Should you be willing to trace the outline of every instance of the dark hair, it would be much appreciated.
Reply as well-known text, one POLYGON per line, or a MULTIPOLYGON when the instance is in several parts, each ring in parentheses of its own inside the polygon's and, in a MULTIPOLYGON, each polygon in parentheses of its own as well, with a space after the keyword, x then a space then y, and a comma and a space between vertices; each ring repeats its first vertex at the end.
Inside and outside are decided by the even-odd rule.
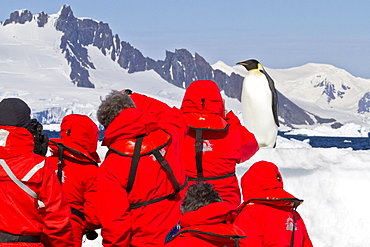
POLYGON ((201 183, 196 183, 189 186, 184 199, 183 200, 181 205, 180 208, 183 214, 188 211, 194 211, 198 209, 211 203, 217 202, 221 202, 222 200, 219 194, 214 190, 213 186, 209 183, 199 182, 201 183))
POLYGON ((119 91, 114 90, 109 94, 107 95, 105 99, 103 99, 98 109, 97 113, 97 117, 100 124, 107 128, 109 125, 118 114, 124 109, 132 107, 136 107, 130 96, 124 93, 119 92, 119 91))

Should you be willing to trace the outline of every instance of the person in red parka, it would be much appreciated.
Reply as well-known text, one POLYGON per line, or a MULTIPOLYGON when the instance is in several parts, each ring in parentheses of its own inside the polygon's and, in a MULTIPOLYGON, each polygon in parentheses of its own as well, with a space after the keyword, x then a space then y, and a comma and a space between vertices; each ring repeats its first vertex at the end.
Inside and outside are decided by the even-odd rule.
POLYGON ((30 109, 26 103, 22 100, 17 98, 7 98, 0 101, 0 215, 0 246, 16 246, 39 247, 43 246, 52 247, 73 247, 73 235, 70 222, 71 212, 66 197, 51 165, 43 156, 34 153, 34 137, 28 129, 30 126, 30 109))
POLYGON ((182 246, 191 247, 218 247, 233 247, 237 246, 240 239, 245 238, 245 234, 236 226, 232 223, 236 215, 237 210, 237 206, 231 204, 222 200, 219 195, 214 189, 212 185, 208 183, 201 182, 190 185, 184 199, 181 205, 181 209, 183 214, 179 224, 168 234, 166 247, 178 247, 182 246))
POLYGON ((265 161, 260 161, 253 164, 246 173, 242 176, 241 181, 244 203, 240 206, 238 215, 234 223, 247 234, 247 238, 241 240, 240 246, 270 247, 274 246, 289 247, 313 247, 312 243, 310 239, 304 222, 300 215, 296 210, 297 206, 301 204, 303 200, 298 199, 283 189, 283 179, 279 170, 275 164, 265 161))
POLYGON ((98 120, 106 128, 102 145, 106 145, 109 149, 105 159, 99 169, 98 176, 98 218, 102 225, 103 246, 160 246, 164 244, 166 234, 178 221, 181 215, 180 206, 186 184, 186 177, 184 168, 182 164, 182 156, 183 142, 188 129, 186 122, 180 110, 169 106, 164 103, 149 97, 136 93, 130 93, 131 89, 123 92, 113 91, 102 101, 97 113, 98 120))
POLYGON ((60 128, 60 139, 49 139, 49 147, 51 148, 52 156, 47 158, 52 164, 55 170, 65 192, 72 211, 72 224, 74 236, 74 246, 78 247, 82 245, 82 238, 85 233, 89 240, 94 233, 94 229, 101 228, 96 216, 97 184, 96 180, 98 169, 99 157, 96 151, 98 139, 99 131, 97 126, 88 116, 76 114, 70 114, 63 118, 60 128))
POLYGON ((191 83, 187 89, 183 98, 181 107, 190 129, 186 138, 183 153, 185 168, 190 181, 189 185, 197 181, 205 181, 214 185, 215 189, 220 195, 223 200, 239 206, 241 202, 241 197, 240 190, 237 178, 235 174, 236 164, 246 161, 258 151, 259 147, 254 135, 242 126, 237 116, 231 111, 225 115, 225 106, 218 87, 215 82, 208 80, 199 80, 191 83))

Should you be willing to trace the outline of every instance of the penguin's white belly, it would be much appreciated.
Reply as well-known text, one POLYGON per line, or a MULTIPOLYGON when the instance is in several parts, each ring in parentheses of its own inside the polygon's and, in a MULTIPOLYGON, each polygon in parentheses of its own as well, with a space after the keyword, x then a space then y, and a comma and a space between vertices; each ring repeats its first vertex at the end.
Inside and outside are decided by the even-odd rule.
POLYGON ((260 74, 248 75, 245 78, 243 83, 242 96, 241 100, 242 106, 242 114, 244 123, 247 129, 254 134, 260 147, 266 146, 271 147, 275 145, 277 133, 278 128, 275 122, 273 113, 272 104, 272 94, 267 81, 266 77, 261 73, 260 74))

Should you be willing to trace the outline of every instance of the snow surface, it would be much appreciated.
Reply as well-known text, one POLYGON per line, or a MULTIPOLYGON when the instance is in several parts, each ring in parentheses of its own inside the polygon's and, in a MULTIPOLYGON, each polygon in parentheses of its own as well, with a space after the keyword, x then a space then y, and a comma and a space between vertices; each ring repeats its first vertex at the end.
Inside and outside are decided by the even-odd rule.
MULTIPOLYGON (((130 74, 99 53, 95 47, 89 47, 89 55, 97 69, 89 71, 91 81, 97 85, 97 89, 77 88, 69 80, 70 69, 59 48, 61 33, 54 30, 51 22, 40 30, 34 21, 23 25, 14 25, 0 26, 0 99, 8 97, 18 97, 23 99, 30 105, 33 113, 54 107, 61 107, 67 114, 76 113, 86 114, 96 121, 96 111, 101 99, 112 89, 120 90, 126 88, 162 100, 170 105, 179 107, 184 91, 166 82, 152 71, 130 74)), ((312 240, 315 247, 364 247, 369 245, 370 241, 369 227, 370 223, 370 211, 368 207, 370 200, 367 196, 367 190, 370 186, 370 151, 355 151, 351 149, 323 148, 312 148, 306 140, 302 142, 278 137, 277 148, 262 148, 248 161, 237 166, 237 176, 241 177, 254 161, 265 160, 273 162, 279 166, 283 175, 286 189, 297 197, 306 200, 298 209, 305 221, 312 240)), ((367 134, 367 119, 335 110, 312 105, 302 101, 300 105, 311 106, 315 113, 322 117, 333 115, 343 118, 345 125, 337 130, 328 129, 321 126, 306 126, 297 130, 285 128, 280 129, 295 134, 343 136, 355 136, 367 134)), ((226 109, 234 111, 241 120, 241 104, 236 100, 225 97, 226 109)), ((101 246, 101 237, 94 241, 86 240, 83 246, 101 246)), ((99 154, 103 159, 107 148, 99 146, 99 154)), ((49 125, 45 129, 59 130, 59 125, 49 125)), ((238 66, 227 72, 233 72, 244 68, 238 66)), ((296 70, 291 70, 295 73, 302 73, 296 70)), ((221 61, 220 66, 224 66, 221 61)))

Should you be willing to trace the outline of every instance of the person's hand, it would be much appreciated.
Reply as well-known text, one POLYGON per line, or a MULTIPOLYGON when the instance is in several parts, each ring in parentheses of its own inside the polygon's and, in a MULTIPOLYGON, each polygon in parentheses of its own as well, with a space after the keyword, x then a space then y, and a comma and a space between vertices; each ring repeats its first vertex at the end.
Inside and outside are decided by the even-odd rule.
POLYGON ((119 92, 123 93, 129 95, 129 96, 133 93, 131 89, 124 89, 119 92))
POLYGON ((46 155, 48 148, 48 143, 49 139, 47 134, 46 133, 42 134, 43 128, 42 124, 37 121, 37 119, 31 119, 31 123, 29 129, 29 130, 32 134, 34 137, 34 153, 44 156, 46 155))

